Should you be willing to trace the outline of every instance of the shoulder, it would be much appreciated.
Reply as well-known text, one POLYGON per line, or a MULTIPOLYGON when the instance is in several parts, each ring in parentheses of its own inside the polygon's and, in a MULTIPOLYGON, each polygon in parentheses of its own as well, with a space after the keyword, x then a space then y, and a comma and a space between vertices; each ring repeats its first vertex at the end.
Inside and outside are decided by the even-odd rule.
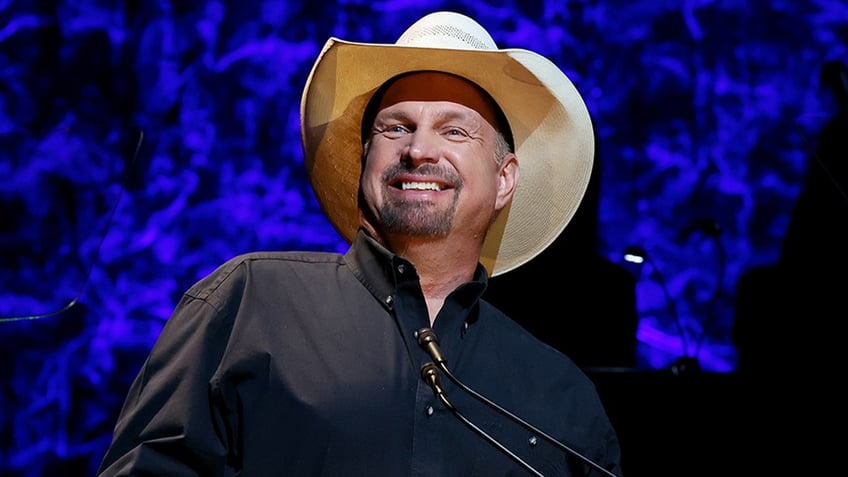
POLYGON ((487 345, 499 350, 496 361, 499 374, 507 376, 517 389, 521 389, 525 400, 532 404, 524 411, 539 422, 549 421, 553 428, 565 429, 574 426, 579 429, 594 429, 602 433, 611 431, 611 425, 605 411, 596 385, 592 378, 565 353, 546 343, 486 301, 481 301, 481 321, 485 319, 488 323, 480 328, 487 334, 487 345))
POLYGON ((272 273, 282 270, 289 270, 303 267, 312 268, 316 266, 325 266, 329 268, 333 268, 344 265, 343 255, 337 253, 300 251, 258 251, 238 255, 223 263, 215 272, 231 273, 233 271, 240 271, 255 273, 272 273))
POLYGON ((242 290, 251 283, 274 283, 307 275, 304 279, 319 278, 325 274, 336 273, 337 269, 345 266, 344 256, 338 253, 293 251, 258 251, 237 255, 224 262, 189 288, 185 293, 185 297, 206 301, 215 306, 235 291, 242 290))
POLYGON ((480 319, 487 323, 482 328, 490 335, 490 339, 495 341, 494 346, 516 363, 535 363, 530 369, 524 368, 521 373, 528 381, 536 383, 542 382, 549 383, 559 379, 586 388, 590 393, 594 392, 594 385, 582 369, 566 354, 545 342, 487 301, 480 300, 480 319), (541 374, 546 379, 542 379, 537 374, 541 374))

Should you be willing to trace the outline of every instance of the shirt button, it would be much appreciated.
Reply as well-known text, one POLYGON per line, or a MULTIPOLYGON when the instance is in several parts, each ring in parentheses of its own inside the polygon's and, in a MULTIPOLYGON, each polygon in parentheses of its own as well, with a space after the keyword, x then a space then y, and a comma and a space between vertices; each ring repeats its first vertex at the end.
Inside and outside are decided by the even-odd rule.
POLYGON ((404 274, 405 272, 405 265, 403 264, 398 264, 397 269, 400 274, 404 274))
POLYGON ((536 436, 531 436, 528 441, 531 447, 535 447, 538 443, 538 440, 536 436))
POLYGON ((384 300, 387 306, 392 307, 394 300, 394 299, 392 295, 388 295, 384 300))
POLYGON ((433 407, 429 405, 425 407, 425 413, 428 417, 433 415, 434 411, 433 407))

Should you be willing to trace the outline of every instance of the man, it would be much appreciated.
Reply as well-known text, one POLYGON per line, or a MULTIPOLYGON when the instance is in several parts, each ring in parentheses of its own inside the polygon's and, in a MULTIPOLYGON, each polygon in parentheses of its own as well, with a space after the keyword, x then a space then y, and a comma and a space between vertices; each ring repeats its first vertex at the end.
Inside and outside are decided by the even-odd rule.
POLYGON ((303 143, 307 168, 318 199, 330 220, 352 245, 346 254, 295 252, 252 253, 232 259, 188 290, 178 305, 129 392, 99 475, 486 476, 527 475, 621 475, 619 443, 592 383, 566 356, 543 344, 481 298, 489 276, 507 272, 533 258, 556 238, 573 214, 587 185, 593 153, 592 130, 584 104, 569 80, 549 60, 525 50, 498 50, 490 35, 469 17, 440 11, 415 22, 394 45, 361 44, 330 39, 312 69, 302 100, 303 143), (537 427, 522 427, 519 418, 537 427))

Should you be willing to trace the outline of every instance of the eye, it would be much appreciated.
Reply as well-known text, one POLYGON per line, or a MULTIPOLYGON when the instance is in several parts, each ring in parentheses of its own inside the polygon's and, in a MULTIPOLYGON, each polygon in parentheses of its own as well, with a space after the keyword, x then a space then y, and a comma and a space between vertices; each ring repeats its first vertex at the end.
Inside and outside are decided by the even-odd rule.
POLYGON ((410 132, 410 128, 400 123, 395 124, 388 124, 381 127, 374 127, 374 135, 381 135, 385 137, 392 138, 398 138, 410 132))
POLYGON ((450 127, 445 129, 444 134, 452 139, 457 139, 469 137, 468 133, 464 129, 455 127, 450 127))

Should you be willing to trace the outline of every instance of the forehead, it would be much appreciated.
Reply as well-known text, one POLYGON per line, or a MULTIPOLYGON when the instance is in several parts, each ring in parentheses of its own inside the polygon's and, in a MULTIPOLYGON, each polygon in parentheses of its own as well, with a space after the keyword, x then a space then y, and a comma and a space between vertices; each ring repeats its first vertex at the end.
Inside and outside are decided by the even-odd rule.
POLYGON ((491 125, 497 129, 498 122, 496 112, 496 108, 485 92, 472 82, 453 75, 436 72, 419 72, 406 75, 395 80, 387 87, 383 93, 376 111, 380 111, 401 102, 410 101, 420 101, 431 102, 446 101, 463 105, 476 111, 491 125))

